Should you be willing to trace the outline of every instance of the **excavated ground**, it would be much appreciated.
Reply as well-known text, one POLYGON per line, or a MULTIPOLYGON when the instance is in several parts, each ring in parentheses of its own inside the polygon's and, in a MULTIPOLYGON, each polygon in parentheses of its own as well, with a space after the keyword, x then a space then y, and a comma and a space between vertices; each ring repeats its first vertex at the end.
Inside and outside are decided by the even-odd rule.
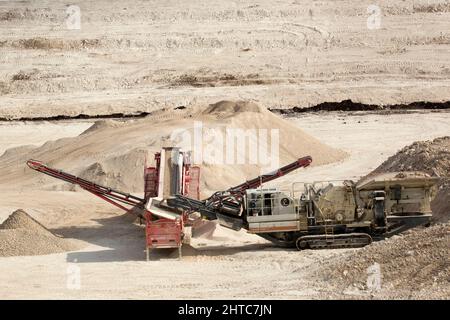
POLYGON ((433 141, 419 141, 405 147, 396 154, 390 157, 376 169, 371 174, 376 174, 386 172, 409 171, 417 171, 424 172, 431 176, 435 176, 440 178, 436 197, 432 202, 433 220, 437 222, 447 222, 450 218, 450 136, 435 138, 433 141))
MULTIPOLYGON (((50 182, 38 179, 35 186, 18 185, 12 189, 12 183, 0 184, 0 190, 4 196, 0 204, 0 218, 4 219, 17 208, 24 207, 23 199, 27 199, 25 210, 58 235, 83 241, 87 246, 79 250, 35 256, 18 256, 0 257, 1 265, 0 281, 5 288, 2 298, 187 298, 268 298, 307 299, 428 298, 433 299, 448 298, 448 265, 445 261, 448 237, 448 225, 417 231, 375 244, 363 249, 304 251, 300 252, 276 248, 262 238, 242 232, 237 233, 221 228, 200 230, 190 247, 185 248, 183 261, 175 260, 176 252, 155 252, 150 262, 145 262, 143 228, 133 223, 132 217, 123 216, 119 210, 85 192, 43 190, 42 186, 50 182), (374 292, 366 288, 367 267, 379 262, 382 276, 381 290, 374 292), (81 290, 67 289, 67 267, 81 269, 81 290), (399 282, 395 280, 397 276, 405 281, 399 282), (116 277, 125 273, 128 277, 116 277)), ((373 114, 347 115, 342 112, 289 118, 288 122, 334 147, 346 151, 350 156, 337 163, 312 167, 276 181, 282 185, 296 180, 307 181, 363 175, 379 166, 388 157, 419 138, 431 141, 418 144, 441 145, 447 138, 433 140, 449 131, 450 119, 446 113, 417 113, 385 115, 373 114)), ((48 136, 55 128, 55 124, 47 123, 48 133, 44 124, 33 123, 28 125, 18 124, 23 135, 15 141, 13 136, 6 142, 11 145, 27 141, 38 145, 48 140, 48 136), (36 133, 26 135, 27 128, 36 133)), ((73 129, 62 130, 62 134, 74 135, 85 132, 82 136, 95 135, 102 130, 113 130, 128 127, 135 132, 135 121, 119 124, 97 123, 90 129, 86 129, 86 123, 74 123, 73 129)), ((21 159, 28 147, 8 151, 4 159, 8 158, 8 165, 18 167, 17 174, 29 174, 21 159)), ((218 105, 211 107, 208 112, 223 114, 228 108, 218 105)), ((442 153, 442 149, 430 147, 430 159, 442 153)), ((125 157, 119 163, 134 163, 134 159, 125 157)), ((55 156, 58 149, 48 142, 46 147, 54 148, 55 156)), ((74 152, 66 156, 68 164, 74 152)), ((9 125, 3 128, 16 130, 9 125)), ((19 241, 16 250, 21 247, 19 241)))
MULTIPOLYGON (((0 221, 6 220, 0 230, 0 298, 137 298, 141 299, 254 298, 318 299, 325 298, 404 298, 449 299, 448 223, 414 231, 361 249, 351 250, 292 251, 277 248, 254 235, 217 228, 200 231, 182 261, 172 259, 172 252, 156 252, 151 262, 144 262, 144 230, 132 218, 89 194, 28 170, 24 162, 31 157, 113 187, 136 193, 142 192, 142 172, 145 156, 159 150, 177 129, 192 130, 193 120, 201 120, 213 138, 219 136, 217 126, 280 130, 280 164, 310 153, 315 165, 278 180, 270 186, 290 187, 291 182, 359 178, 376 169, 382 171, 415 169, 441 177, 439 194, 432 204, 438 221, 448 220, 448 152, 450 84, 450 6, 446 0, 401 0, 378 1, 380 28, 371 28, 375 12, 364 2, 299 0, 274 4, 272 0, 228 2, 212 0, 206 5, 197 1, 77 1, 81 11, 81 29, 67 29, 67 4, 50 0, 34 1, 0 1, 0 121, 0 164, 0 221), (381 276, 381 290, 367 288, 367 268, 378 262, 381 276), (75 269, 80 271, 81 289, 68 287, 68 274, 75 269)), ((210 164, 202 166, 204 196, 261 173, 256 165, 234 167, 210 164)), ((219 150, 221 144, 208 142, 213 152, 219 150)))

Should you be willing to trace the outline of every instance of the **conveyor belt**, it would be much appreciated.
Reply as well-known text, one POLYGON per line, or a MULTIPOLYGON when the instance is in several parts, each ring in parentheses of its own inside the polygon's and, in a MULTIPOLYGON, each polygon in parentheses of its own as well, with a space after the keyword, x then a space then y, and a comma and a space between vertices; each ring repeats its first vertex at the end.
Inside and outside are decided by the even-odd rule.
POLYGON ((27 165, 32 169, 48 175, 55 178, 77 185, 86 190, 96 195, 114 205, 126 211, 130 210, 121 204, 131 205, 129 206, 144 208, 144 199, 107 187, 89 181, 58 169, 52 168, 39 161, 31 159, 27 161, 27 165))

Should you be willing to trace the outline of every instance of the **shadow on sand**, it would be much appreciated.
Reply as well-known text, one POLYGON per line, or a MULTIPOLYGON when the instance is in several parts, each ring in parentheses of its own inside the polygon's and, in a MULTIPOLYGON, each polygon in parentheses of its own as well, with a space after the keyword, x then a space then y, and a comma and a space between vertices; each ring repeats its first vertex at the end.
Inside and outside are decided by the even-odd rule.
POLYGON ((95 246, 104 247, 102 248, 90 247, 83 251, 83 250, 67 253, 67 261, 80 263, 97 262, 142 261, 145 257, 144 246, 145 248, 145 234, 144 227, 134 223, 136 217, 128 213, 123 215, 111 216, 104 218, 92 219, 97 225, 65 227, 65 228, 52 229, 53 232, 67 238, 79 239, 95 246))
MULTIPOLYGON (((67 238, 72 238, 81 240, 96 246, 109 248, 90 248, 84 251, 69 252, 67 255, 67 262, 87 263, 100 262, 145 261, 145 233, 144 226, 135 223, 135 217, 129 214, 93 219, 98 225, 52 229, 53 232, 67 238)), ((269 243, 253 243, 234 246, 228 246, 218 245, 195 248, 189 245, 183 245, 182 252, 183 257, 210 256, 231 255, 246 251, 275 250, 280 250, 269 243)), ((155 249, 151 251, 150 260, 155 261, 167 259, 178 259, 178 249, 155 249)))

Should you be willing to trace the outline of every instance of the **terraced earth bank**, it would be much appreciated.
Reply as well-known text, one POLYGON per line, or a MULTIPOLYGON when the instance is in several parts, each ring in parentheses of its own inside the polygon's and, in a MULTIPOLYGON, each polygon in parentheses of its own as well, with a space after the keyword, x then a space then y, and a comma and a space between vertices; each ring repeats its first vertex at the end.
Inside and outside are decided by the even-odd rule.
POLYGON ((450 11, 448 1, 442 0, 377 1, 375 9, 369 1, 315 1, 297 0, 288 2, 267 0, 226 2, 213 0, 204 5, 204 1, 134 1, 80 0, 75 3, 80 11, 80 30, 69 27, 76 17, 64 2, 45 0, 41 1, 0 1, 0 118, 43 117, 148 112, 164 107, 203 106, 225 99, 248 99, 268 108, 303 108, 329 102, 348 100, 371 105, 406 104, 417 102, 444 102, 450 100, 450 32, 450 11))

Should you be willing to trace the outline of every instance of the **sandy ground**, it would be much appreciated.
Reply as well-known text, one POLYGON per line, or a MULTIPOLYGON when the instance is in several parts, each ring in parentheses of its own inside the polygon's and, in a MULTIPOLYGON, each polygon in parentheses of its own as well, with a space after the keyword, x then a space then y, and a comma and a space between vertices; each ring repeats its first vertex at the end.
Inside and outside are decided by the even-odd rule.
POLYGON ((0 123, 0 132, 2 133, 0 136, 0 156, 6 149, 22 146, 26 144, 36 146, 41 145, 47 141, 55 139, 55 137, 61 138, 75 136, 92 126, 92 122, 85 121, 87 122, 72 122, 68 123, 60 122, 42 122, 38 123, 16 122, 6 122, 0 123))
POLYGON ((395 153, 404 146, 419 140, 426 140, 450 134, 450 112, 431 113, 427 112, 416 112, 404 114, 382 114, 361 112, 351 115, 343 113, 324 113, 313 115, 308 115, 288 120, 299 126, 306 132, 334 147, 346 151, 350 154, 349 158, 337 163, 300 170, 287 177, 283 177, 276 180, 275 185, 287 186, 291 180, 302 181, 315 181, 352 179, 356 181, 374 169, 391 155, 395 153))
MULTIPOLYGON (((346 100, 382 105, 426 101, 440 102, 450 100, 450 3, 444 0, 380 0, 374 10, 372 1, 279 1, 269 0, 225 2, 217 0, 161 1, 100 1, 81 0, 72 2, 81 9, 81 29, 67 29, 67 3, 59 0, 15 1, 0 1, 0 119, 60 116, 124 114, 164 109, 173 117, 168 123, 156 117, 118 123, 113 121, 100 122, 83 137, 78 137, 93 121, 23 122, 0 122, 0 155, 6 151, 0 160, 0 222, 18 208, 22 208, 56 234, 84 242, 85 248, 77 251, 40 256, 0 257, 0 299, 61 298, 245 298, 264 299, 372 298, 369 292, 338 291, 325 280, 311 276, 328 261, 355 256, 353 250, 296 251, 279 249, 257 236, 218 228, 212 236, 193 239, 193 247, 186 247, 182 261, 174 260, 172 252, 155 252, 150 262, 144 262, 144 230, 129 217, 92 195, 55 185, 25 167, 24 162, 30 156, 38 156, 80 173, 96 161, 103 164, 107 184, 116 182, 132 190, 142 171, 142 151, 156 151, 174 128, 188 124, 181 121, 183 112, 204 111, 209 104, 222 100, 250 100, 265 108, 308 107, 322 102, 346 100), (132 167, 136 176, 123 177, 116 169, 132 167), (379 19, 381 24, 375 29, 370 27, 379 19), (172 108, 186 106, 186 110, 172 108)), ((317 164, 278 180, 276 184, 286 187, 290 182, 358 178, 376 168, 387 158, 414 141, 431 139, 450 134, 450 113, 442 111, 395 114, 365 113, 329 113, 307 114, 284 121, 266 113, 211 120, 209 124, 230 123, 242 127, 253 125, 265 128, 278 127, 284 131, 283 160, 313 152, 317 164)), ((223 168, 217 180, 243 181, 249 171, 223 168)), ((397 291, 384 288, 389 292, 377 298, 396 298, 397 291)), ((204 173, 220 172, 211 166, 204 166, 204 173)), ((203 190, 219 188, 211 182, 203 190)))
POLYGON ((346 153, 322 143, 293 124, 275 115, 266 109, 252 103, 224 101, 197 111, 186 110, 175 112, 163 112, 140 119, 125 122, 121 121, 100 121, 78 136, 49 141, 38 147, 20 147, 8 150, 0 158, 0 185, 5 183, 49 190, 68 190, 67 186, 54 179, 36 174, 23 165, 30 158, 36 159, 100 184, 128 192, 143 192, 142 174, 146 156, 150 165, 153 161, 154 152, 160 151, 163 146, 178 146, 186 150, 193 150, 192 161, 202 166, 201 193, 205 197, 218 190, 242 183, 242 177, 253 177, 276 169, 307 154, 313 157, 315 166, 331 163, 346 158, 346 153), (251 135, 242 143, 237 142, 229 132, 233 131, 238 136, 245 136, 244 130, 250 130, 251 135), (196 123, 201 125, 200 133, 195 129, 196 123), (271 138, 273 133, 277 134, 277 140, 271 138), (230 157, 225 157, 227 151, 230 157), (243 161, 238 160, 238 155, 243 161))
MULTIPOLYGON (((0 258, 1 298, 178 298, 286 298, 290 299, 345 298, 371 297, 369 293, 334 292, 326 281, 313 280, 310 275, 329 259, 337 258, 349 250, 296 251, 279 249, 257 236, 218 229, 212 238, 196 238, 193 242, 194 248, 185 247, 185 256, 182 261, 177 261, 170 252, 156 252, 151 262, 144 262, 144 233, 141 227, 132 223, 131 218, 122 216, 120 211, 84 192, 62 192, 19 190, 1 184, 0 221, 15 209, 22 208, 50 228, 54 233, 83 240, 87 243, 86 248, 78 251, 44 256, 0 258), (73 289, 71 280, 78 269, 80 273, 81 289, 73 289)), ((343 178, 349 175, 363 175, 377 166, 387 157, 405 145, 417 139, 430 139, 448 133, 450 129, 450 116, 448 112, 389 115, 370 114, 350 116, 338 113, 311 115, 289 120, 320 140, 349 152, 350 157, 334 165, 308 168, 291 177, 291 181, 295 179, 343 178)), ((68 130, 81 131, 80 124, 67 122, 68 130)), ((42 142, 47 138, 43 132, 42 142)), ((389 292, 391 298, 396 293, 389 292)), ((39 142, 33 137, 34 144, 39 142)), ((33 124, 28 129, 33 130, 33 124)))
POLYGON ((368 11, 372 1, 277 1, 269 0, 247 1, 191 1, 102 1, 79 0, 71 3, 79 6, 81 13, 81 30, 68 30, 65 21, 67 4, 63 1, 1 1, 0 6, 0 117, 10 118, 123 112, 148 111, 165 107, 204 105, 223 99, 250 99, 266 107, 305 107, 326 101, 340 101, 346 99, 373 104, 406 103, 416 101, 450 101, 450 33, 450 11, 448 1, 436 0, 377 1, 380 14, 368 11), (375 16, 380 18, 379 28, 371 29, 371 21, 375 16))

